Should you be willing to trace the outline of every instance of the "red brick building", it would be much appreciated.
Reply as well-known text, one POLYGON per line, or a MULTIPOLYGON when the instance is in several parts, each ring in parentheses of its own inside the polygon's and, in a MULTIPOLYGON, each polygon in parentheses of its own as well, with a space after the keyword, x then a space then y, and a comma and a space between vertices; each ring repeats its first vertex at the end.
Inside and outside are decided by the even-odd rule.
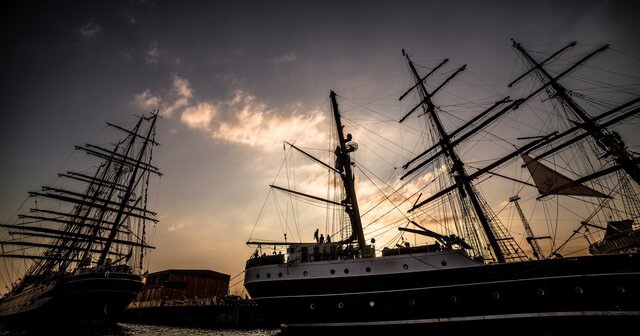
POLYGON ((229 275, 209 270, 193 270, 171 269, 149 274, 147 280, 147 284, 132 306, 182 305, 201 305, 218 304, 228 292, 230 279, 229 275))

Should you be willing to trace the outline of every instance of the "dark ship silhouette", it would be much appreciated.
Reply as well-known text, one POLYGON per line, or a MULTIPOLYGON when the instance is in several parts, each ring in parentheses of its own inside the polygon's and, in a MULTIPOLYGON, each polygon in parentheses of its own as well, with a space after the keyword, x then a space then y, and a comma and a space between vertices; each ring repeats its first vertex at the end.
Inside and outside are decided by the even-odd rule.
MULTIPOLYGON (((536 60, 515 40, 513 45, 530 69, 508 86, 532 76, 539 82, 519 99, 503 98, 454 129, 441 119, 449 113, 435 103, 440 90, 466 68, 461 66, 436 84, 427 83, 448 60, 422 73, 403 50, 414 83, 399 99, 414 95, 419 102, 400 119, 401 123, 417 120, 422 122, 421 147, 405 165, 401 180, 425 184, 393 205, 408 204, 400 231, 428 237, 428 243, 414 245, 401 241, 378 250, 374 248, 375 239, 366 240, 362 213, 356 195, 356 170, 369 174, 353 157, 358 148, 351 134, 345 134, 336 94, 330 94, 336 136, 334 164, 328 164, 295 146, 290 146, 336 176, 339 183, 333 200, 274 185, 275 189, 292 195, 287 201, 326 202, 341 223, 328 241, 294 242, 286 241, 249 239, 248 244, 259 248, 246 264, 244 285, 251 296, 271 319, 280 322, 286 331, 350 331, 354 329, 411 328, 448 332, 478 326, 472 332, 523 334, 530 332, 613 331, 617 336, 640 319, 640 256, 637 251, 637 234, 625 246, 613 247, 613 241, 628 238, 640 215, 638 192, 640 178, 639 159, 618 133, 608 129, 636 116, 640 110, 638 95, 595 116, 588 114, 561 83, 565 76, 608 47, 591 52, 567 68, 553 74, 545 68, 553 60, 577 44, 571 43, 542 61, 536 60), (545 126, 538 135, 520 137, 507 143, 509 153, 486 161, 483 167, 475 167, 464 160, 459 147, 479 135, 493 134, 493 126, 515 112, 522 116, 527 105, 539 101, 552 105, 550 113, 565 113, 555 119, 543 120, 545 126), (549 236, 535 236, 529 223, 533 216, 523 211, 519 201, 525 198, 550 206, 542 216, 557 224, 572 216, 565 224, 575 228, 572 237, 581 233, 608 230, 603 240, 591 242, 591 254, 565 255, 561 253, 566 244, 555 244, 553 249, 544 251, 538 241, 552 239, 552 231, 549 236), (489 177, 516 183, 515 193, 505 197, 518 211, 532 253, 527 254, 500 219, 478 189, 478 185, 489 177), (511 165, 518 176, 506 176, 506 165, 511 165), (258 251, 272 247, 275 253, 262 255, 258 251), (286 248, 284 255, 276 252, 282 247, 286 248), (560 164, 570 165, 560 171, 560 164), (565 198, 569 205, 560 205, 565 198)), ((396 188, 379 197, 381 203, 390 202, 404 190, 396 188)), ((497 140, 483 143, 487 147, 502 141, 497 140)))
POLYGON ((19 215, 15 222, 0 225, 8 233, 0 243, 2 260, 6 269, 21 271, 21 275, 0 299, 0 323, 32 323, 44 321, 64 322, 71 321, 98 321, 113 320, 134 300, 145 284, 145 276, 141 274, 146 250, 154 248, 148 244, 146 234, 151 224, 157 224, 156 213, 147 208, 149 180, 151 176, 160 174, 159 169, 151 164, 152 150, 157 144, 154 140, 158 112, 140 118, 131 130, 108 123, 124 136, 109 148, 89 144, 74 147, 98 161, 95 172, 82 171, 59 173, 59 180, 73 183, 72 187, 45 186, 39 191, 29 192, 29 199, 37 201, 28 212, 19 215))

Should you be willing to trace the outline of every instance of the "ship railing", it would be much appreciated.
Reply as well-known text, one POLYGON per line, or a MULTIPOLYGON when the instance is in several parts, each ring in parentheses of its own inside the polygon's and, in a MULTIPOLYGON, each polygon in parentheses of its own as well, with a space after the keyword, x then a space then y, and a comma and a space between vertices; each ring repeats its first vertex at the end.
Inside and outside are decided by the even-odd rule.
POLYGON ((246 262, 246 268, 251 267, 267 265, 284 264, 285 256, 282 254, 268 255, 264 254, 261 256, 257 256, 253 257, 246 262))
POLYGON ((158 300, 136 301, 130 304, 129 308, 144 308, 153 307, 176 306, 202 306, 219 305, 223 305, 224 303, 221 299, 211 298, 191 298, 193 299, 167 300, 158 300))
POLYGON ((317 244, 307 251, 302 251, 299 260, 302 262, 308 262, 330 260, 340 260, 355 259, 365 257, 371 257, 375 255, 375 250, 373 246, 367 245, 362 249, 349 245, 344 245, 340 243, 323 243, 317 244))

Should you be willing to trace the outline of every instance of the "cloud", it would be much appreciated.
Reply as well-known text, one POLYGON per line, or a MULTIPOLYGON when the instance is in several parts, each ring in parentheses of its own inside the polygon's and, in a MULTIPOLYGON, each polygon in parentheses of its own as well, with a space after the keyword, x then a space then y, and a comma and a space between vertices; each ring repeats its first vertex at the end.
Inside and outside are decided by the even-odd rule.
POLYGON ((172 116, 175 112, 180 110, 184 108, 188 108, 192 105, 193 91, 190 86, 189 81, 174 74, 173 75, 172 87, 169 94, 169 97, 172 102, 171 104, 163 108, 162 114, 165 116, 172 116))
POLYGON ((160 97, 153 95, 148 89, 134 96, 134 101, 135 105, 139 107, 140 109, 145 110, 156 109, 160 107, 161 101, 160 97))
POLYGON ((173 77, 173 93, 178 96, 181 97, 188 98, 192 98, 193 96, 193 91, 190 86, 188 80, 181 78, 178 76, 174 74, 173 77))
MULTIPOLYGON (((216 103, 220 112, 220 118, 212 121, 216 124, 211 129, 210 135, 214 138, 230 142, 275 149, 286 139, 290 139, 297 134, 308 122, 306 117, 302 115, 280 115, 269 109, 264 103, 257 101, 256 97, 242 90, 234 91, 232 98, 216 103)), ((310 141, 314 142, 323 136, 314 128, 321 119, 317 119, 307 126, 308 131, 304 136, 310 141)))
POLYGON ((165 107, 160 113, 164 116, 172 116, 175 112, 176 111, 188 106, 190 105, 189 99, 183 97, 179 97, 173 101, 171 105, 165 107))
POLYGON ((179 223, 181 224, 174 224, 168 227, 167 230, 167 231, 171 232, 179 230, 183 228, 184 227, 184 223, 179 223))
POLYGON ((286 54, 276 57, 271 58, 270 61, 274 63, 286 63, 296 61, 298 58, 297 54, 293 52, 286 54))
POLYGON ((163 97, 153 93, 148 89, 146 89, 142 92, 134 95, 133 103, 139 108, 143 110, 147 110, 150 108, 159 108, 162 115, 166 117, 170 117, 177 111, 181 111, 192 106, 193 90, 191 89, 189 81, 174 74, 172 76, 172 86, 168 93, 163 97))
POLYGON ((88 40, 93 39, 102 29, 100 25, 92 21, 89 21, 79 29, 79 34, 80 32, 81 36, 88 40))
POLYGON ((181 117, 181 121, 191 128, 204 130, 205 131, 209 131, 210 129, 211 122, 216 114, 216 108, 209 103, 205 102, 197 105, 189 107, 183 111, 181 117))
POLYGON ((122 13, 122 17, 129 23, 132 24, 136 24, 137 22, 136 18, 133 15, 133 14, 127 11, 122 13))
POLYGON ((151 48, 151 49, 148 50, 145 58, 145 62, 148 64, 158 64, 159 60, 160 52, 157 46, 157 44, 153 44, 151 48))
POLYGON ((192 129, 205 132, 213 139, 256 147, 257 146, 270 150, 278 149, 283 140, 290 140, 305 129, 305 143, 317 144, 326 138, 325 134, 318 130, 318 125, 324 118, 317 118, 310 120, 303 114, 298 114, 301 105, 292 105, 290 113, 278 113, 259 100, 255 96, 244 90, 235 90, 225 99, 213 101, 200 101, 194 98, 194 92, 188 80, 174 74, 171 88, 163 99, 146 90, 134 96, 134 104, 143 110, 160 104, 162 115, 168 117, 176 115, 183 124, 192 129))

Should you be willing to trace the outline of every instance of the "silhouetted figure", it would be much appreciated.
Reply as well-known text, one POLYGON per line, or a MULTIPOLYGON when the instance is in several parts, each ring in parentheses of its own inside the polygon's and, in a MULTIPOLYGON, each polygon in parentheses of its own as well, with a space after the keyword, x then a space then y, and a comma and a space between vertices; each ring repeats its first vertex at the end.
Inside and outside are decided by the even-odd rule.
POLYGON ((314 238, 317 243, 319 240, 319 235, 318 237, 319 231, 319 229, 316 229, 314 233, 314 238))
POLYGON ((323 234, 320 234, 319 241, 320 244, 324 243, 324 238, 323 234))

